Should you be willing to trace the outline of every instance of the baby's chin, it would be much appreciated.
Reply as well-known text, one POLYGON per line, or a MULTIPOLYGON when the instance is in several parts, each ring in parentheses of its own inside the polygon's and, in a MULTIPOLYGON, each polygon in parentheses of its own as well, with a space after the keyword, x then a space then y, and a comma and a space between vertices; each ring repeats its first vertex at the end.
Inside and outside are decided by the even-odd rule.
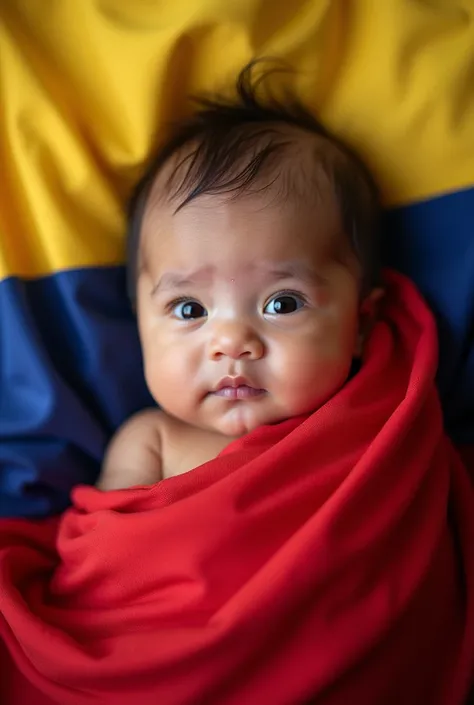
POLYGON ((246 408, 245 404, 241 405, 237 404, 216 418, 208 419, 207 428, 213 431, 229 438, 229 441, 246 435, 260 427, 277 423, 286 419, 285 415, 274 414, 257 413, 252 409, 246 408))

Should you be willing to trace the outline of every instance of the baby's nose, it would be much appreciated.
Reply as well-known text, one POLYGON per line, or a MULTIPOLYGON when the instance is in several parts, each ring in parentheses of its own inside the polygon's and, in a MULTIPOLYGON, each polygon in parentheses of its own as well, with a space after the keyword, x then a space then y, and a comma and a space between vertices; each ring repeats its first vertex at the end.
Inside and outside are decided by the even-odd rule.
POLYGON ((215 324, 212 334, 209 351, 211 360, 219 360, 223 357, 228 357, 232 359, 237 359, 246 358, 250 360, 256 360, 262 357, 264 353, 264 345, 258 333, 250 326, 242 322, 236 321, 227 321, 215 324))

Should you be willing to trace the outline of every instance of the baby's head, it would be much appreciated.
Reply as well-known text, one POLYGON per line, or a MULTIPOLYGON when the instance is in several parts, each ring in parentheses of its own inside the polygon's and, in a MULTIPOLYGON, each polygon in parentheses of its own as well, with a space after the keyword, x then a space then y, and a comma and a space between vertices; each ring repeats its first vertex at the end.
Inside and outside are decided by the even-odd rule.
POLYGON ((377 225, 379 208, 376 188, 367 170, 353 152, 333 137, 300 105, 258 101, 250 67, 239 76, 236 100, 203 100, 196 114, 180 126, 163 148, 132 199, 129 239, 129 286, 136 307, 147 383, 155 400, 167 413, 187 423, 236 438, 258 427, 315 410, 329 399, 348 379, 353 359, 359 356, 379 292, 377 225))

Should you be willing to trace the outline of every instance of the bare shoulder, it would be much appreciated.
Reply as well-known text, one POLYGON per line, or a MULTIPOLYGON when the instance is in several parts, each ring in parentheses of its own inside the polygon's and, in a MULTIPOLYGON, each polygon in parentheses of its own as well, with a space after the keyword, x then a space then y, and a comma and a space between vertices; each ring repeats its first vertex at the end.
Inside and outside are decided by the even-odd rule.
POLYGON ((157 409, 147 409, 134 415, 120 427, 112 439, 106 451, 97 487, 104 490, 121 489, 135 485, 148 484, 153 484, 161 479, 161 429, 164 413, 157 409))
POLYGON ((160 424, 160 431, 162 442, 162 470, 164 479, 185 473, 215 458, 232 440, 215 432, 192 426, 176 418, 163 414, 160 424))
POLYGON ((154 408, 149 408, 136 413, 127 420, 117 431, 112 440, 113 442, 119 439, 134 436, 137 434, 142 434, 158 432, 163 419, 164 414, 160 409, 154 408))

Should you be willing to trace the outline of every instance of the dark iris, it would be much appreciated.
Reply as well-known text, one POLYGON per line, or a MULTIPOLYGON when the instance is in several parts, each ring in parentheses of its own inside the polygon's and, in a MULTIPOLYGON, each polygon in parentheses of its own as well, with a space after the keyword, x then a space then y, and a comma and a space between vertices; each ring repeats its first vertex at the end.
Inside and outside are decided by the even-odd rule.
POLYGON ((293 313, 302 307, 305 304, 295 296, 291 295, 280 295, 275 297, 269 302, 265 308, 265 313, 283 315, 293 313))
POLYGON ((200 318, 206 316, 206 311, 202 305, 197 302, 193 301, 181 303, 177 308, 179 311, 178 317, 179 317, 185 320, 190 320, 200 318))
POLYGON ((286 296, 282 296, 275 300, 274 307, 276 312, 282 314, 294 312, 297 308, 297 303, 294 297, 286 296))

